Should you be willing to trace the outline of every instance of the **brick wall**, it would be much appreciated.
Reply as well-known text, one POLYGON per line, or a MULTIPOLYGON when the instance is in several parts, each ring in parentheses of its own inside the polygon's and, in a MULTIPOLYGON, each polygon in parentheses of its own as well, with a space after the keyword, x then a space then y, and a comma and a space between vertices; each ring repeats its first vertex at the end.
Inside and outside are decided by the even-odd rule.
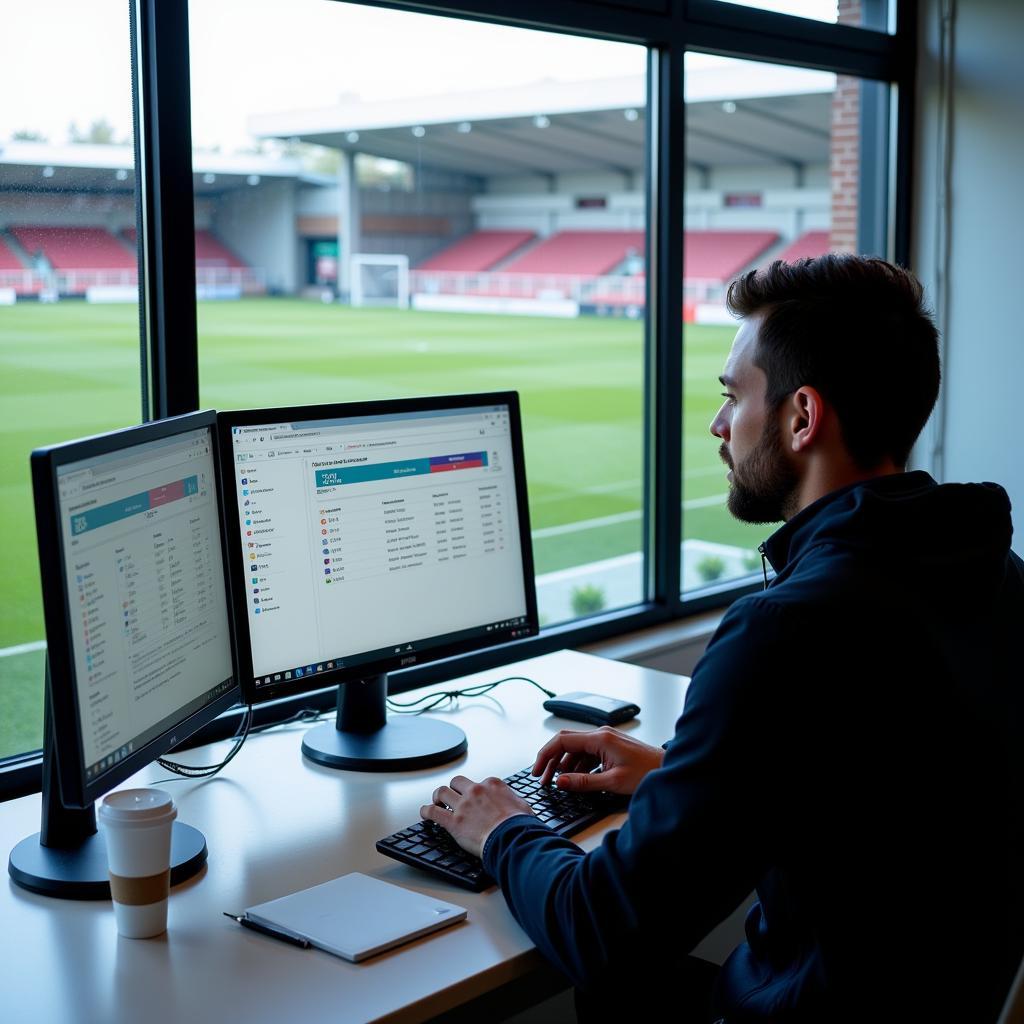
MULTIPOLYGON (((860 79, 839 74, 832 103, 830 167, 831 179, 831 219, 830 248, 836 251, 857 252, 857 242, 860 142, 860 79)), ((838 0, 838 23, 859 26, 862 21, 861 0, 838 0)))

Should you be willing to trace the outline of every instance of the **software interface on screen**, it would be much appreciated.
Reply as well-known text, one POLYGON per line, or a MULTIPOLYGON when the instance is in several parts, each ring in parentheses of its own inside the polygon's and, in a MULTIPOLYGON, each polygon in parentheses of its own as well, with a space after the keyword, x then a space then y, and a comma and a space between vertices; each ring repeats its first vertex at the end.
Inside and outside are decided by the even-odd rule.
POLYGON ((212 430, 205 428, 58 467, 57 474, 66 589, 69 606, 85 774, 93 778, 234 686, 215 479, 212 430))
POLYGON ((232 444, 255 684, 275 684, 487 632, 527 623, 509 408, 503 405, 336 419, 233 427, 232 444))

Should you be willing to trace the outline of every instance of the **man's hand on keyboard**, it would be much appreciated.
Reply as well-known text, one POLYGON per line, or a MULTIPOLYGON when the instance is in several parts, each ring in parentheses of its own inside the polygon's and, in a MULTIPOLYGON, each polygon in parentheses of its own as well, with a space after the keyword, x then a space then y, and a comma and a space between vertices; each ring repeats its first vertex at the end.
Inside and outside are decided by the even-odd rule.
POLYGON ((662 765, 665 751, 661 748, 649 746, 608 725, 597 730, 581 732, 563 730, 545 745, 538 753, 532 772, 545 785, 550 784, 555 773, 559 773, 555 785, 560 789, 579 793, 602 791, 625 795, 633 794, 646 774, 662 765), (599 766, 603 767, 599 773, 591 774, 599 766))
POLYGON ((451 834, 461 847, 478 857, 482 856, 483 847, 492 830, 503 821, 522 814, 534 814, 531 806, 500 779, 489 778, 478 784, 463 776, 456 776, 449 786, 443 786, 434 791, 431 804, 420 807, 421 818, 438 823, 451 834))

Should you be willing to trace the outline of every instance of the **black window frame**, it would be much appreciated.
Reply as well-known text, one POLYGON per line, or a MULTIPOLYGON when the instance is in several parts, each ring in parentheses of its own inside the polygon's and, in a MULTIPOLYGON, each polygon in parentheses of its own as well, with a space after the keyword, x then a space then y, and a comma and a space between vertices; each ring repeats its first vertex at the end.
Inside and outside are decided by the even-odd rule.
MULTIPOLYGON (((645 324, 644 407, 644 507, 648 598, 643 603, 544 629, 540 636, 394 674, 393 693, 571 646, 585 645, 718 608, 761 588, 757 581, 720 584, 687 597, 681 593, 683 368, 683 243, 686 121, 683 63, 687 50, 781 63, 882 81, 893 87, 895 115, 893 188, 888 198, 893 244, 891 258, 909 266, 917 0, 888 0, 896 4, 895 33, 826 23, 709 0, 443 0, 439 2, 348 0, 365 5, 638 44, 648 48, 648 313, 645 324)), ((138 217, 143 421, 199 409, 198 339, 195 303, 179 299, 195 293, 190 89, 187 0, 129 0, 132 32, 138 217)), ((0 763, 0 801, 41 790, 41 753, 37 750, 0 763)), ((257 723, 285 718, 301 706, 329 710, 336 698, 333 689, 258 707, 257 723)), ((189 747, 234 733, 240 711, 229 712, 191 738, 189 747)))

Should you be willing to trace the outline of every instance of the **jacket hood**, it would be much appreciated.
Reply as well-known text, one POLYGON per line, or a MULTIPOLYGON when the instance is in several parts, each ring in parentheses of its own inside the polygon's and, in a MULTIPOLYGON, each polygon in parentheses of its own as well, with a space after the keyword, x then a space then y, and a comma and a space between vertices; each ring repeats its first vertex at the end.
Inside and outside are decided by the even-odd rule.
POLYGON ((813 548, 825 544, 901 564, 918 576, 935 577, 949 583, 958 578, 963 584, 1003 574, 1012 537, 1011 505, 1005 490, 995 483, 938 484, 928 473, 917 471, 869 479, 834 491, 800 511, 765 542, 764 554, 780 576, 813 548))

